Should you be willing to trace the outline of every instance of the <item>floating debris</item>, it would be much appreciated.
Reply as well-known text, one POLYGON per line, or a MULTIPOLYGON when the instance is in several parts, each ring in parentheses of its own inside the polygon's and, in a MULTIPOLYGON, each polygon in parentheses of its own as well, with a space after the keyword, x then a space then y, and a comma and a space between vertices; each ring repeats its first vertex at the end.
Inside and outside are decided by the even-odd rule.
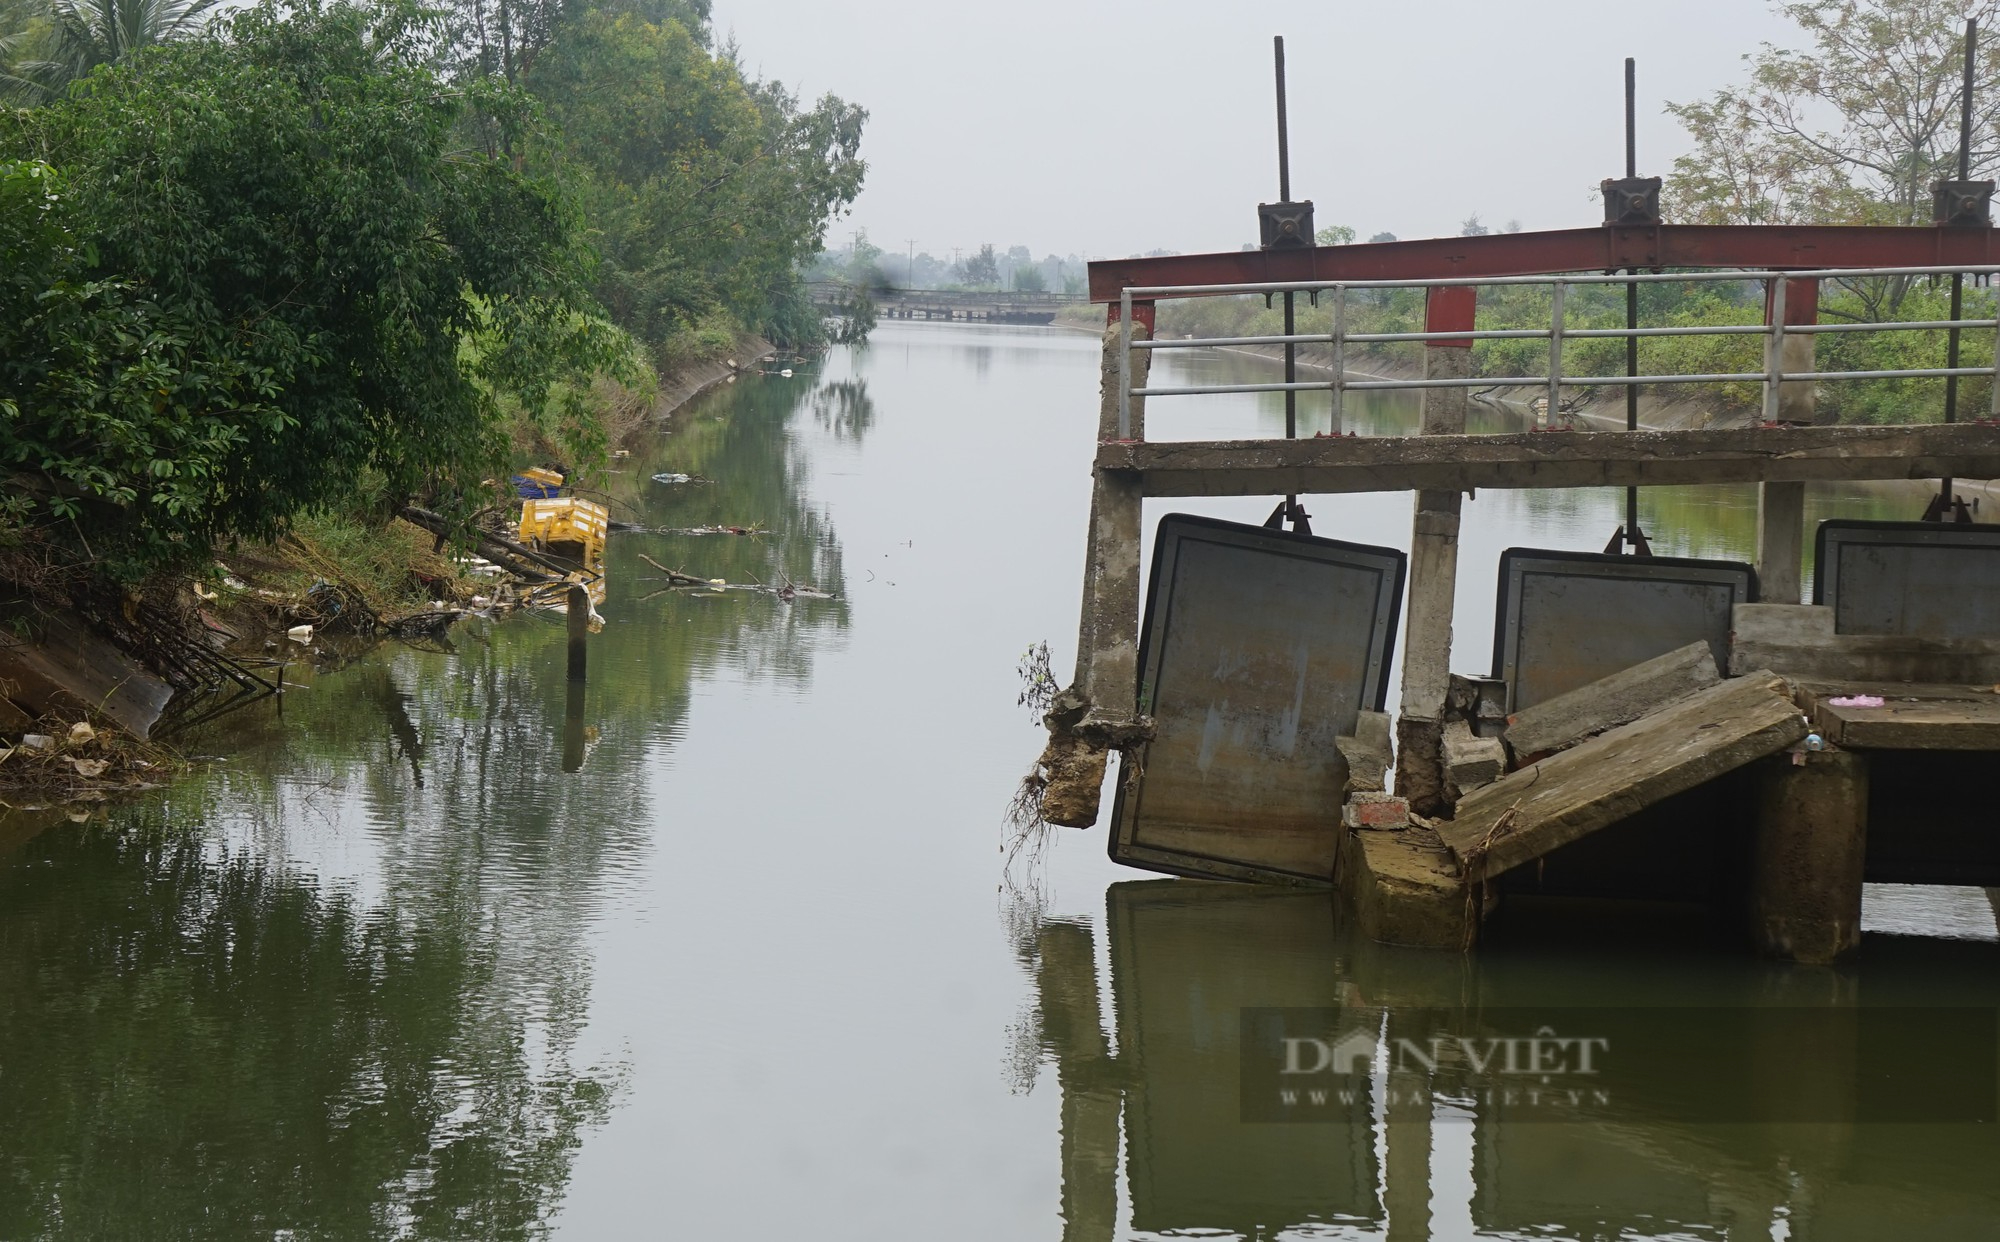
POLYGON ((731 525, 712 525, 696 527, 654 527, 627 525, 618 528, 623 531, 633 533, 696 536, 730 535, 737 536, 759 536, 769 534, 768 530, 760 525, 745 526, 731 525))
POLYGON ((809 584, 795 583, 789 580, 776 585, 759 582, 745 583, 731 583, 723 579, 703 579, 663 565, 641 553, 639 558, 665 575, 666 586, 640 598, 649 599, 669 591, 693 588, 696 594, 713 597, 732 591, 769 595, 788 603, 796 599, 834 600, 840 597, 809 584))

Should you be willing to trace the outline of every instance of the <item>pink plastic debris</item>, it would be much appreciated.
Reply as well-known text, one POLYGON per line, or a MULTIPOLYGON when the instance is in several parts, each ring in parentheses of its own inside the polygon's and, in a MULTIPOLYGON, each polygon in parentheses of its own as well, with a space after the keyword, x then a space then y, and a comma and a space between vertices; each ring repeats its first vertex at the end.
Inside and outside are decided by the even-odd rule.
POLYGON ((1876 708, 1884 706, 1885 701, 1882 697, 1864 694, 1844 697, 1837 697, 1827 700, 1828 706, 1843 708, 1855 707, 1864 708, 1876 708))

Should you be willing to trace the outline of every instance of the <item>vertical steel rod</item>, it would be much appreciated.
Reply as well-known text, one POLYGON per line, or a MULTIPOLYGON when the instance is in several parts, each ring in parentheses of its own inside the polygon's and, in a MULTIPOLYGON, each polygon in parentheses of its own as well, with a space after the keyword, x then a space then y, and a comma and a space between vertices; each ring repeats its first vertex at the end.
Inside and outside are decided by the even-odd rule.
MULTIPOLYGON (((1274 49, 1279 175, 1279 200, 1288 204, 1291 200, 1289 161, 1287 98, 1283 36, 1274 36, 1274 49)), ((1295 439, 1297 434, 1297 393, 1288 387, 1284 394, 1286 439, 1295 439)), ((1283 295, 1283 332, 1289 338, 1295 331, 1295 293, 1287 290, 1283 295)), ((1296 345, 1288 340, 1284 346, 1284 382, 1289 385, 1296 382, 1296 345)), ((1296 494, 1286 496, 1286 518, 1296 523, 1296 494)), ((1314 239, 1306 237, 1305 244, 1311 245, 1314 239)))
MULTIPOLYGON (((1976 19, 1967 18, 1964 45, 1958 163, 1958 180, 1969 180, 1977 29, 1976 19)), ((1948 375, 1946 381, 1944 421, 1949 424, 1957 420, 1958 376, 1948 375)), ((1963 301, 1963 273, 1953 273, 1951 280, 1950 318, 1955 321, 1961 318, 1963 301)), ((1954 370, 1959 366, 1961 337, 1959 327, 1948 329, 1947 367, 1954 370)), ((1949 509, 1954 481, 1948 477, 1941 480, 1940 509, 1949 509)))
POLYGON ((1288 128, 1284 42, 1283 36, 1274 36, 1274 45, 1280 198, 1280 202, 1290 202, 1290 184, 1288 146, 1288 128))
MULTIPOLYGON (((1635 59, 1627 57, 1625 61, 1625 174, 1628 179, 1636 177, 1636 74, 1635 59)), ((1636 551, 1645 546, 1639 525, 1639 493, 1637 487, 1628 487, 1626 493, 1626 512, 1624 530, 1624 547, 1636 551)), ((1625 386, 1626 419, 1628 431, 1637 431, 1638 425, 1639 385, 1629 384, 1625 386)), ((1626 328, 1637 329, 1639 292, 1637 282, 1626 285, 1626 328)), ((1628 378, 1638 374, 1638 337, 1631 336, 1626 339, 1626 365, 1628 378)))

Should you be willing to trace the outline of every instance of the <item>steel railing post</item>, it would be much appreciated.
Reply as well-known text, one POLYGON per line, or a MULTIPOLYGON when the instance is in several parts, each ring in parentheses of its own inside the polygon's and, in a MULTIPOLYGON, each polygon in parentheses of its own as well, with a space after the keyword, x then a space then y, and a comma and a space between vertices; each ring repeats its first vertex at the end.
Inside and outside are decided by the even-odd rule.
POLYGON ((1768 302, 1770 308, 1763 418, 1765 422, 1778 422, 1780 390, 1783 373, 1783 352, 1785 332, 1787 278, 1783 272, 1770 278, 1768 302))
POLYGON ((1118 438, 1122 441, 1131 439, 1131 357, 1133 300, 1129 286, 1121 292, 1120 350, 1118 367, 1119 385, 1118 424, 1118 438))
POLYGON ((1552 282, 1552 308, 1548 376, 1547 415, 1552 424, 1560 411, 1559 396, 1561 382, 1565 295, 1565 282, 1557 280, 1552 282))
MULTIPOLYGON (((1333 323, 1331 338, 1332 359, 1331 421, 1330 432, 1337 435, 1343 431, 1344 411, 1344 371, 1346 288, 1337 284, 1334 288, 1333 323)), ((2000 381, 1996 381, 1996 393, 2000 393, 2000 381)))

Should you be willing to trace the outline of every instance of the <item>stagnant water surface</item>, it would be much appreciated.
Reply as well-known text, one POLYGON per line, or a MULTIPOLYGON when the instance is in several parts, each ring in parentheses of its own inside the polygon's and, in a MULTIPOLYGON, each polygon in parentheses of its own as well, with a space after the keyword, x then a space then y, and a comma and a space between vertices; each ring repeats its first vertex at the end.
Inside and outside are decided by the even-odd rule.
MULTIPOLYGON (((1934 1101, 1940 1080, 1992 1105, 1993 1046, 1952 1057, 1894 1046, 1901 1025, 1843 1026, 1843 1014, 2000 1003, 1993 907, 1979 890, 1871 890, 1867 942, 1852 969, 1805 971, 1754 961, 1729 938, 1663 910, 1594 925, 1580 912, 1467 960, 1351 943, 1324 896, 1146 878, 1105 860, 1102 831, 1065 832, 1003 873, 1001 813, 1041 739, 1016 697, 1019 653, 1046 638, 1062 671, 1072 658, 1098 369, 1094 338, 1061 331, 886 323, 866 347, 714 393, 613 480, 621 517, 653 526, 760 525, 760 537, 623 534, 612 541, 607 627, 591 646, 579 771, 565 772, 562 631, 537 617, 461 627, 452 654, 388 647, 231 720, 195 743, 228 758, 162 795, 82 822, 0 819, 0 1238, 1097 1238, 1173 1234, 1231 1237, 1991 1237, 2000 1227, 2000 1127, 1882 1110, 1884 1093, 1934 1101), (1388 1037, 1473 1014, 1489 1033, 1638 1039, 1650 1060, 1583 1111, 1550 1115, 1482 1095, 1449 1063, 1431 1081, 1386 1058, 1348 1067, 1360 1102, 1338 1121, 1259 1122, 1243 1065, 1244 1010, 1335 1009, 1388 1037), (835 601, 663 592, 639 553, 709 579, 817 584, 835 601), (657 486, 659 469, 714 481, 657 486)), ((1484 669, 1497 552, 1509 545, 1596 550, 1618 522, 1618 493, 1485 493, 1467 508, 1457 665, 1484 669)), ((1649 492, 1644 512, 1661 553, 1748 557, 1755 504, 1747 488, 1649 492)), ((1275 398, 1153 406, 1156 438, 1272 433, 1283 425, 1275 398)), ((1406 546, 1408 496, 1311 499, 1321 534, 1406 546)), ((1907 517, 1901 498, 1816 491, 1814 513, 1907 517)), ((1364 431, 1408 427, 1412 409, 1387 401, 1354 411, 1364 431)), ((1161 365, 1212 374, 1267 365, 1213 354, 1161 365)), ((1184 507, 1261 520, 1266 501, 1184 507)))

